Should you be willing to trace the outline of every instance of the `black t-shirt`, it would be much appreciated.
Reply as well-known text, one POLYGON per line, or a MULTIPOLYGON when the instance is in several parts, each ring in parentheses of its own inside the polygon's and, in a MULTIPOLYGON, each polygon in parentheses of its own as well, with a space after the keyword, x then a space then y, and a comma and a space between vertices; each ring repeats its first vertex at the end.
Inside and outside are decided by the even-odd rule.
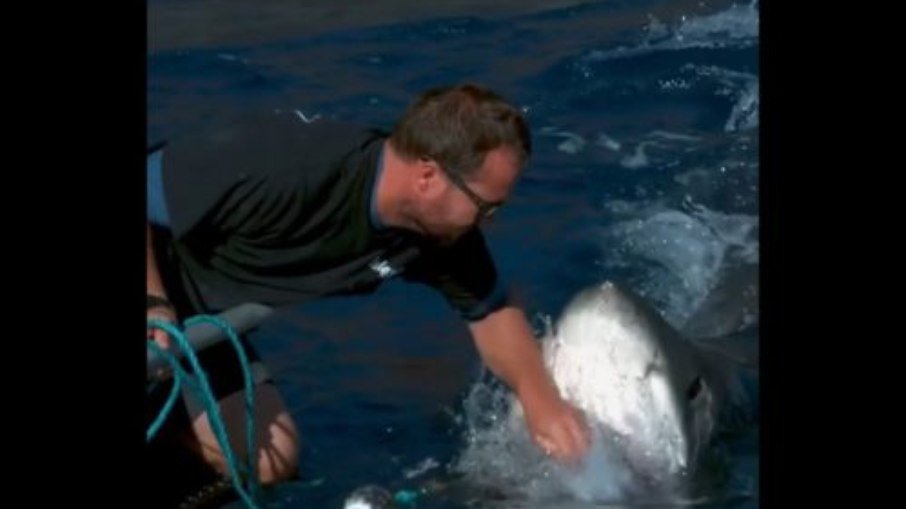
POLYGON ((161 168, 164 194, 172 236, 168 258, 174 263, 178 282, 195 312, 216 312, 249 300, 277 307, 317 296, 372 292, 383 280, 397 275, 438 288, 464 319, 478 320, 507 301, 480 230, 474 230, 446 248, 432 240, 401 229, 375 227, 371 220, 372 194, 387 134, 378 130, 327 121, 308 123, 288 112, 242 117, 193 135, 169 141, 164 147, 161 168))

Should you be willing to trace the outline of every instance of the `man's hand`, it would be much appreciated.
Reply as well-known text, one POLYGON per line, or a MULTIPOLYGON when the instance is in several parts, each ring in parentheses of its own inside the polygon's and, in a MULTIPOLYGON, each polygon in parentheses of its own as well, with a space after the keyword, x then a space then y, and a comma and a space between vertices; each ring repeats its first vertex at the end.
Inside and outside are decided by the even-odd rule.
MULTIPOLYGON (((146 231, 147 287, 147 313, 146 319, 149 323, 152 318, 178 324, 175 310, 168 300, 157 266, 153 246, 153 234, 151 226, 147 223, 146 231)), ((153 339, 157 345, 167 350, 170 345, 169 335, 163 329, 147 327, 147 340, 153 339)))
POLYGON ((520 396, 527 425, 533 440, 546 454, 563 463, 578 464, 587 452, 590 446, 590 434, 583 414, 573 406, 556 395, 541 397, 530 395, 520 396))
POLYGON ((522 310, 514 306, 507 306, 476 322, 471 322, 470 327, 481 357, 491 370, 514 390, 521 402, 532 438, 546 453, 563 462, 576 464, 584 456, 590 445, 590 435, 583 415, 571 405, 563 400, 548 373, 530 327, 522 310))
MULTIPOLYGON (((177 323, 176 315, 172 307, 162 298, 158 298, 161 302, 155 305, 151 302, 153 297, 149 295, 149 305, 146 318, 149 323, 152 318, 175 324, 177 323)), ((170 339, 168 334, 165 330, 158 328, 154 328, 148 327, 147 339, 153 339, 161 348, 168 349, 170 346, 170 339)))

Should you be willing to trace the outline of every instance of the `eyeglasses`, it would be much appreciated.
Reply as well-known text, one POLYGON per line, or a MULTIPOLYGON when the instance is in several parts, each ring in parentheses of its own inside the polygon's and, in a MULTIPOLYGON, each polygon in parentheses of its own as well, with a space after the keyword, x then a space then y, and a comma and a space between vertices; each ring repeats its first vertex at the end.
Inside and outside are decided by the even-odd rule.
POLYGON ((443 166, 438 165, 454 185, 459 189, 476 205, 478 210, 477 219, 480 220, 490 218, 504 202, 503 201, 489 202, 481 198, 480 196, 470 189, 461 176, 451 171, 446 170, 443 166))

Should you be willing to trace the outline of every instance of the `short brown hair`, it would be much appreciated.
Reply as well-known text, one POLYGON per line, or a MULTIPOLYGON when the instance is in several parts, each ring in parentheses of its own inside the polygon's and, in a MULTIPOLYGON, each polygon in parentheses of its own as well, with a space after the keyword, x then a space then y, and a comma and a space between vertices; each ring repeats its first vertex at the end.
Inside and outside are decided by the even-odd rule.
POLYGON ((508 146, 514 150, 522 166, 531 154, 531 142, 528 126, 520 111, 508 103, 500 96, 486 88, 475 84, 460 85, 429 89, 421 94, 408 108, 393 130, 391 138, 394 148, 407 158, 432 158, 445 169, 465 177, 474 173, 482 164, 487 153, 501 146, 508 146))

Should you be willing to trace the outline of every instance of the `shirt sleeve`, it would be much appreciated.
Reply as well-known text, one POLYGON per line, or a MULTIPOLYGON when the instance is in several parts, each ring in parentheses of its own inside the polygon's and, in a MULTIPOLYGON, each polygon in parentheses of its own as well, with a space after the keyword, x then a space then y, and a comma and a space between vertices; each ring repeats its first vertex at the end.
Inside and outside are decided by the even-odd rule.
POLYGON ((354 134, 348 126, 325 122, 306 124, 293 115, 285 114, 257 115, 233 119, 210 126, 203 131, 171 142, 163 156, 163 181, 171 228, 175 236, 180 237, 202 224, 206 230, 259 237, 281 226, 280 222, 289 217, 305 216, 317 208, 324 194, 338 174, 334 169, 340 166, 354 134))
POLYGON ((404 274, 404 279, 428 285, 440 291, 450 305, 467 321, 478 321, 504 306, 508 301, 508 296, 480 230, 476 229, 462 236, 456 243, 449 246, 434 246, 427 248, 420 258, 413 263, 404 274))

